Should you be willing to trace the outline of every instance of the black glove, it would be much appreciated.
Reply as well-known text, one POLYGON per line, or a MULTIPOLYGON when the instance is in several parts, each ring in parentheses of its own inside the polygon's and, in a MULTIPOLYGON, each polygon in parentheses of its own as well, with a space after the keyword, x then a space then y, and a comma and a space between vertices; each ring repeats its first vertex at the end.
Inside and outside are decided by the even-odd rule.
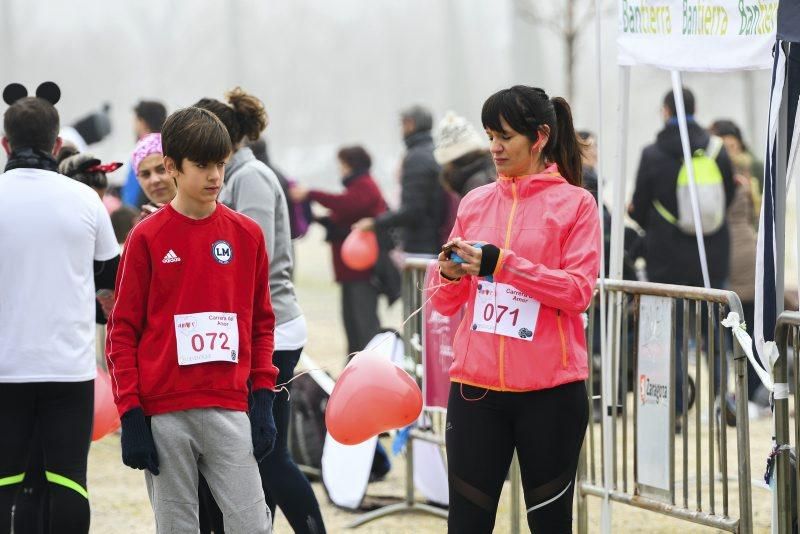
POLYGON ((277 432, 273 416, 272 409, 275 394, 272 390, 266 389, 260 389, 253 392, 251 399, 249 416, 250 416, 254 456, 259 463, 272 451, 276 440, 277 432))
POLYGON ((137 407, 126 412, 121 418, 122 433, 121 437, 122 457, 123 463, 129 467, 142 470, 147 468, 154 476, 159 474, 158 464, 159 466, 158 456, 150 428, 145 419, 144 413, 141 407, 137 407))

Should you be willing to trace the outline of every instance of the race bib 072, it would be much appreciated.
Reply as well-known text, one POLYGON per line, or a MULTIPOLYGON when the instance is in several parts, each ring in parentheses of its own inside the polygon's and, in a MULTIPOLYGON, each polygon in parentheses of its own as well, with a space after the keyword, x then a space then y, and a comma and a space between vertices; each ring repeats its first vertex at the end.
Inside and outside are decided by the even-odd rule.
POLYGON ((191 365, 219 361, 238 363, 239 345, 239 334, 236 314, 227 312, 203 312, 199 313, 174 315, 177 345, 178 365, 191 365))

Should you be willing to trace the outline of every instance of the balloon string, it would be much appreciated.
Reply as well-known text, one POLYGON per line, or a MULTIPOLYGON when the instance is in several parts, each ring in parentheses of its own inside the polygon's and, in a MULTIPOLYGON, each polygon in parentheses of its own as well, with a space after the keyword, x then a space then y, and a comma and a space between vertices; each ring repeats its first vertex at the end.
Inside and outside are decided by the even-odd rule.
POLYGON ((313 368, 315 369, 310 369, 296 375, 292 378, 284 383, 278 384, 272 389, 276 394, 280 394, 282 391, 286 391, 287 395, 287 400, 291 400, 291 395, 290 390, 286 387, 293 381, 302 376, 310 373, 314 371, 321 371, 325 372, 325 369, 321 368, 313 368))
MULTIPOLYGON (((415 316, 420 313, 436 294, 440 288, 447 286, 448 284, 439 284, 426 288, 417 286, 418 290, 423 292, 433 290, 432 294, 428 298, 423 304, 409 315, 401 324, 400 329, 401 329, 415 316)), ((371 350, 375 350, 391 339, 393 338, 389 336, 385 336, 380 342, 370 348, 371 350)), ((350 354, 349 357, 351 358, 362 351, 358 351, 350 354)))

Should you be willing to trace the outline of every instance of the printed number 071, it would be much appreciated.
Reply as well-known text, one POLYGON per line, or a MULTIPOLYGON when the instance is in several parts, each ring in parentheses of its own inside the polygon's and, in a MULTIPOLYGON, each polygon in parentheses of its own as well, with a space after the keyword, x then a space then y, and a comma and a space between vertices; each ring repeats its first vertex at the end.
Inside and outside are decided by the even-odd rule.
MULTIPOLYGON (((519 313, 519 309, 514 309, 510 311, 508 306, 498 305, 497 307, 498 313, 495 320, 498 324, 507 311, 512 318, 512 326, 516 326, 517 324, 519 313)), ((484 307, 483 317, 485 321, 490 321, 495 313, 495 306, 490 303, 484 307)))

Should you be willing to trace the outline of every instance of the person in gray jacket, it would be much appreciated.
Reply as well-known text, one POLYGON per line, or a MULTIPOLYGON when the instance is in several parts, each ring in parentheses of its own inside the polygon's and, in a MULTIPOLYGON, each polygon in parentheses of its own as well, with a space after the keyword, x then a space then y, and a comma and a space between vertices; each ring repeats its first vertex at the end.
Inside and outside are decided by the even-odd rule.
MULTIPOLYGON (((288 206, 283 190, 275 173, 263 163, 257 160, 246 142, 256 140, 269 122, 262 101, 237 87, 226 94, 227 103, 205 97, 194 106, 206 109, 218 116, 228 130, 235 150, 226 168, 223 187, 218 198, 221 203, 254 219, 261 228, 265 236, 269 262, 269 287, 276 320, 273 362, 279 369, 278 384, 285 383, 291 379, 307 339, 307 326, 296 297, 292 281, 293 261, 288 206)), ((287 444, 290 408, 288 395, 278 394, 273 405, 273 414, 278 431, 276 447, 259 465, 264 492, 273 517, 276 505, 280 507, 295 533, 322 534, 325 530, 318 503, 310 485, 291 457, 287 444)), ((210 494, 201 495, 201 512, 204 500, 211 515, 207 519, 214 532, 222 532, 221 516, 210 494)))
POLYGON ((401 176, 401 204, 396 210, 388 211, 374 218, 367 218, 359 221, 352 227, 356 229, 384 232, 394 229, 400 229, 402 249, 407 253, 415 254, 438 255, 442 243, 440 239, 440 227, 444 221, 444 209, 446 204, 443 189, 439 179, 440 168, 433 155, 434 147, 431 131, 432 127, 432 114, 422 106, 414 106, 401 113, 403 135, 407 151, 402 163, 401 176))

